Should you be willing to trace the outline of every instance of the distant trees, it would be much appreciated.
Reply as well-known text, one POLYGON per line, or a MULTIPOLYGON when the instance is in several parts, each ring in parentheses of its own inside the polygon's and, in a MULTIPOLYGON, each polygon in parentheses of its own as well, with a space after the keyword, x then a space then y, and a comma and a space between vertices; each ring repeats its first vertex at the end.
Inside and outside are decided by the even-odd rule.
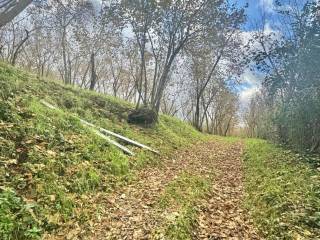
MULTIPOLYGON (((227 4, 223 1, 170 1, 166 2, 152 1, 141 1, 122 1, 123 15, 132 28, 139 49, 140 59, 140 70, 136 85, 139 93, 137 107, 138 107, 142 101, 145 106, 149 106, 157 112, 160 110, 160 107, 165 90, 170 80, 170 74, 173 64, 181 58, 184 51, 194 43, 206 40, 209 44, 209 38, 213 40, 212 37, 218 35, 223 38, 231 38, 231 32, 235 31, 243 21, 243 11, 229 8, 227 4), (147 73, 146 59, 149 54, 149 70, 150 74, 147 73)), ((223 49, 228 43, 227 39, 225 43, 219 46, 223 49)), ((218 62, 221 58, 218 53, 216 61, 218 62)), ((208 73, 209 81, 212 74, 208 73)))
POLYGON ((237 95, 228 83, 235 80, 230 76, 239 74, 243 66, 240 60, 241 52, 239 34, 241 24, 245 21, 243 9, 237 9, 225 1, 213 1, 209 0, 167 1, 142 0, 134 1, 125 0, 117 1, 80 1, 62 0, 60 1, 38 1, 30 6, 25 13, 16 18, 0 30, 0 58, 13 64, 17 64, 36 72, 39 77, 57 76, 66 84, 70 84, 122 98, 135 104, 137 108, 147 108, 157 114, 161 112, 187 119, 199 130, 226 135, 236 122, 237 95))
POLYGON ((12 23, 2 28, 0 48, 0 54, 1 58, 7 61, 13 65, 15 65, 18 58, 24 46, 24 45, 29 38, 30 36, 30 31, 26 29, 20 25, 18 21, 17 23, 12 23), (5 33, 10 32, 10 35, 5 33))
MULTIPOLYGON (((15 65, 19 65, 37 73, 39 77, 57 76, 66 84, 70 84, 122 98, 135 104, 137 109, 146 108, 156 113, 162 112, 168 114, 178 116, 190 122, 198 130, 223 135, 227 134, 239 123, 237 110, 239 103, 236 89, 232 88, 237 82, 237 78, 247 64, 245 57, 247 49, 242 46, 240 25, 245 21, 243 9, 236 8, 224 0, 214 1, 210 0, 164 1, 147 0, 93 1, 86 0, 80 1, 63 0, 59 1, 37 1, 32 5, 30 1, 2 0, 0 4, 0 59, 15 65), (18 16, 27 5, 28 9, 18 16)), ((312 151, 320 151, 320 93, 318 60, 320 56, 320 5, 317 0, 306 4, 302 10, 297 6, 281 6, 277 0, 278 10, 282 15, 283 33, 266 31, 264 21, 262 31, 253 31, 251 42, 254 47, 251 58, 255 63, 254 70, 264 73, 265 77, 261 91, 254 97, 244 113, 243 120, 247 127, 247 134, 252 137, 263 137, 312 151)))
MULTIPOLYGON (((194 102, 192 113, 193 113, 193 118, 192 123, 198 130, 202 130, 205 119, 206 121, 208 130, 208 118, 213 121, 217 115, 211 113, 212 105, 221 104, 227 105, 227 102, 219 101, 217 100, 221 100, 221 95, 234 95, 226 85, 227 81, 230 81, 230 77, 239 74, 243 68, 241 67, 242 61, 241 50, 239 46, 240 42, 239 38, 235 33, 235 28, 224 31, 220 30, 221 32, 209 39, 201 45, 198 43, 189 49, 190 59, 190 72, 192 80, 190 92, 194 102)), ((241 19, 234 19, 240 26, 241 22, 241 19)), ((229 101, 228 97, 223 100, 229 101)))
POLYGON ((280 142, 302 149, 308 149, 311 151, 320 151, 320 72, 319 68, 320 48, 320 2, 314 2, 306 4, 300 13, 292 15, 290 11, 283 11, 284 16, 289 17, 293 20, 290 26, 291 31, 290 38, 285 38, 276 44, 277 46, 270 51, 264 51, 257 56, 257 63, 259 68, 267 74, 263 86, 263 95, 259 98, 263 98, 264 106, 262 107, 251 106, 249 113, 252 116, 256 109, 259 109, 259 115, 265 116, 255 123, 257 126, 257 136, 262 136, 275 139, 280 142), (264 120, 269 118, 269 122, 264 120))

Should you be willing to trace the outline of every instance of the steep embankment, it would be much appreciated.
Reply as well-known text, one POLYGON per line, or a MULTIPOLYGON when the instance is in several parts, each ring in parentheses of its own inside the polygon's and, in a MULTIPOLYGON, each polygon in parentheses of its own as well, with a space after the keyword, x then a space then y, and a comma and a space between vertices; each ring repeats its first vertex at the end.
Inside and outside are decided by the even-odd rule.
POLYGON ((130 125, 126 122, 127 114, 133 108, 130 104, 121 100, 42 79, 0 63, 0 204, 0 239, 32 239, 45 233, 66 233, 61 229, 75 228, 79 226, 91 224, 91 220, 99 215, 99 206, 94 201, 95 197, 110 193, 119 186, 128 184, 135 175, 135 171, 148 165, 157 164, 160 158, 152 153, 128 146, 137 153, 135 157, 129 157, 97 136, 89 129, 83 126, 76 117, 80 117, 95 124, 146 144, 160 151, 163 156, 167 156, 176 149, 207 139, 205 135, 200 134, 188 125, 176 119, 166 116, 161 116, 158 124, 152 128, 146 128, 130 125), (40 99, 44 99, 48 102, 60 108, 60 111, 51 110, 39 103, 40 99))

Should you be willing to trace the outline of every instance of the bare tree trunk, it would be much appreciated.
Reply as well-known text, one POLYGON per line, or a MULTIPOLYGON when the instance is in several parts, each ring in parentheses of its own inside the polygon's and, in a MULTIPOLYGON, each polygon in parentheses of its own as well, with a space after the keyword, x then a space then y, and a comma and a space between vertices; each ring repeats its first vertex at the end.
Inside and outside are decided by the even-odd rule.
POLYGON ((201 100, 199 95, 198 94, 197 92, 195 111, 195 115, 194 119, 195 117, 194 122, 195 120, 194 126, 195 126, 197 130, 201 131, 202 127, 200 125, 200 100, 201 100))
POLYGON ((166 83, 170 68, 171 65, 165 69, 163 74, 160 79, 159 87, 156 95, 155 102, 156 100, 155 104, 152 104, 152 108, 158 113, 159 113, 161 102, 161 101, 165 87, 166 83))
POLYGON ((160 78, 158 88, 155 96, 155 103, 153 103, 151 104, 153 109, 154 110, 158 113, 159 113, 161 102, 163 95, 168 79, 168 77, 171 67, 176 56, 179 52, 182 47, 181 45, 176 51, 172 53, 171 57, 167 58, 169 59, 166 65, 160 78))
POLYGON ((232 116, 230 117, 225 130, 223 136, 227 136, 228 130, 229 132, 230 125, 232 118, 232 116))
POLYGON ((62 41, 62 47, 63 63, 63 79, 65 84, 68 84, 69 83, 68 78, 68 70, 67 63, 66 48, 65 43, 66 45, 66 28, 65 26, 63 30, 62 41))
POLYGON ((67 68, 68 72, 68 84, 72 84, 71 80, 72 78, 72 66, 70 58, 70 54, 68 54, 68 70, 67 68))
POLYGON ((16 62, 18 55, 19 54, 21 49, 24 44, 29 38, 29 32, 28 30, 24 30, 26 31, 26 37, 23 39, 21 41, 18 45, 14 52, 11 60, 11 64, 14 65, 16 64, 16 62))
POLYGON ((85 85, 87 75, 90 67, 90 63, 89 62, 84 73, 82 79, 80 87, 83 88, 85 85))
POLYGON ((21 1, 13 0, 8 0, 3 3, 2 1, 1 3, 2 7, 0 9, 0 28, 2 27, 11 21, 25 9, 32 1, 33 0, 19 0, 21 1))
MULTIPOLYGON (((137 89, 139 94, 137 103, 136 107, 137 109, 141 106, 140 105, 141 100, 145 103, 146 99, 142 99, 143 98, 142 91, 144 79, 145 76, 146 78, 145 67, 145 52, 146 38, 145 33, 146 35, 145 31, 142 39, 140 43, 138 39, 138 42, 140 50, 140 56, 141 60, 140 69, 140 75, 137 84, 137 89)), ((146 82, 146 79, 145 80, 146 82)))
POLYGON ((95 88, 97 77, 95 67, 95 55, 93 52, 91 55, 91 75, 90 88, 88 89, 92 90, 96 89, 95 88))
POLYGON ((206 131, 209 132, 209 120, 207 112, 205 113, 206 127, 206 131))

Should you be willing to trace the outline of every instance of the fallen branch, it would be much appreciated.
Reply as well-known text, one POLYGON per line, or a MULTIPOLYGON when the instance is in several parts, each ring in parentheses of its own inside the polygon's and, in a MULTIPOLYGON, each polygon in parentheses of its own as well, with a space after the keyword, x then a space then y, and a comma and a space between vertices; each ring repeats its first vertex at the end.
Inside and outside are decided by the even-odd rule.
POLYGON ((148 150, 154 153, 159 154, 159 152, 145 145, 130 139, 118 134, 100 127, 98 127, 82 119, 79 120, 83 123, 91 127, 99 129, 99 131, 108 135, 110 135, 120 139, 126 142, 131 144, 148 150))
POLYGON ((40 100, 41 103, 47 107, 54 110, 58 110, 56 107, 47 102, 43 100, 40 100))
POLYGON ((123 146, 115 141, 111 139, 105 135, 101 133, 97 130, 93 129, 93 132, 98 136, 104 139, 110 143, 121 149, 122 151, 132 156, 134 156, 134 153, 124 146, 123 146))
MULTIPOLYGON (((97 130, 96 129, 92 129, 95 134, 100 137, 107 141, 111 144, 114 145, 119 148, 124 152, 128 154, 133 156, 134 154, 134 153, 124 146, 123 146, 115 141, 106 136, 97 130)), ((53 110, 57 110, 59 109, 49 103, 43 100, 40 100, 41 103, 47 107, 53 110)), ((80 119, 80 120, 84 126, 91 126, 89 125, 84 123, 82 119, 80 119)))
MULTIPOLYGON (((134 155, 134 153, 132 152, 127 148, 106 136, 106 135, 110 135, 114 137, 118 138, 126 142, 139 147, 150 151, 154 153, 159 154, 159 152, 145 145, 125 137, 121 135, 108 130, 97 126, 86 121, 80 118, 78 118, 83 125, 93 128, 95 134, 105 139, 106 140, 110 143, 116 146, 122 150, 126 153, 130 155, 134 155)), ((58 108, 43 100, 39 101, 47 107, 54 110, 58 110, 58 108)))

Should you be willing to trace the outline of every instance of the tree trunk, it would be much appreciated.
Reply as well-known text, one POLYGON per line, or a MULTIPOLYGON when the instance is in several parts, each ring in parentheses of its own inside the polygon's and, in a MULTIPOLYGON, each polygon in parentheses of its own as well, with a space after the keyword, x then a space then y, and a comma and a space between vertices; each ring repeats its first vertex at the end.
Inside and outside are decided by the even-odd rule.
POLYGON ((29 38, 29 32, 28 30, 24 30, 26 31, 26 36, 25 38, 21 40, 13 54, 11 61, 11 63, 13 66, 17 63, 16 62, 18 55, 19 54, 21 49, 24 44, 29 38))
POLYGON ((137 110, 140 106, 140 104, 141 100, 145 102, 146 100, 141 98, 143 97, 142 92, 143 85, 145 74, 145 37, 144 37, 140 46, 140 55, 141 59, 140 70, 140 75, 137 84, 137 88, 139 95, 136 107, 137 110))
POLYGON ((86 69, 82 78, 81 84, 80 87, 82 88, 87 84, 85 84, 87 76, 90 66, 90 62, 89 62, 87 67, 86 68, 86 69))
MULTIPOLYGON (((33 0, 22 0, 18 1, 14 0, 7 0, 9 5, 7 7, 10 5, 12 5, 12 7, 10 8, 8 8, 1 13, 0 12, 0 28, 2 27, 11 21, 25 9, 32 1, 33 0)), ((1 12, 1 8, 0 11, 1 12)))
POLYGON ((154 109, 158 114, 160 110, 161 101, 165 87, 167 79, 169 73, 170 67, 166 67, 163 74, 162 75, 159 82, 159 86, 156 94, 155 101, 156 102, 152 104, 153 111, 154 109))
POLYGON ((225 130, 223 136, 227 136, 228 130, 229 132, 230 125, 232 118, 232 116, 230 117, 225 130))
POLYGON ((67 63, 66 48, 65 43, 66 45, 66 27, 64 27, 62 37, 62 49, 63 65, 63 79, 65 84, 68 84, 69 83, 68 78, 68 70, 67 63))
POLYGON ((72 78, 72 66, 70 58, 70 54, 68 54, 68 70, 67 68, 68 72, 67 70, 68 74, 68 84, 72 84, 71 80, 72 78))
POLYGON ((200 120, 200 96, 197 96, 196 101, 195 117, 194 118, 194 126, 197 130, 201 131, 200 120))
POLYGON ((95 88, 97 77, 95 69, 95 55, 93 52, 91 55, 91 75, 90 88, 88 89, 92 90, 96 89, 95 88))

